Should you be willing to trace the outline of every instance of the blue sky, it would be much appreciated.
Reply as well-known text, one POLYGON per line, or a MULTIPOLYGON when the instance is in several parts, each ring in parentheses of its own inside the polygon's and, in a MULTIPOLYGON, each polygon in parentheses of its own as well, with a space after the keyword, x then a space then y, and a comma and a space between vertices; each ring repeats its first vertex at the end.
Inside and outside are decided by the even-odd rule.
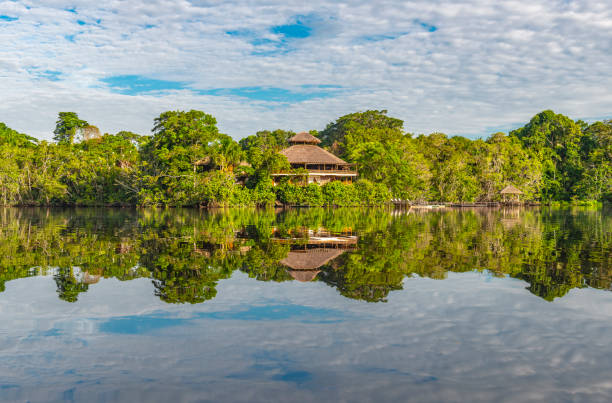
POLYGON ((156 0, 109 3, 53 0, 44 2, 0 1, 0 88, 4 97, 0 107, 0 120, 23 132, 49 139, 58 111, 75 111, 107 133, 124 129, 149 134, 155 115, 170 109, 201 109, 216 116, 221 130, 238 139, 262 129, 281 128, 295 130, 320 129, 343 114, 369 109, 387 109, 390 115, 405 120, 405 130, 415 133, 443 132, 474 137, 490 135, 492 128, 512 128, 529 120, 535 113, 549 108, 576 118, 612 117, 612 43, 612 9, 607 1, 519 0, 492 2, 483 0, 445 1, 376 1, 325 2, 271 1, 262 4, 233 0, 221 2, 156 0))

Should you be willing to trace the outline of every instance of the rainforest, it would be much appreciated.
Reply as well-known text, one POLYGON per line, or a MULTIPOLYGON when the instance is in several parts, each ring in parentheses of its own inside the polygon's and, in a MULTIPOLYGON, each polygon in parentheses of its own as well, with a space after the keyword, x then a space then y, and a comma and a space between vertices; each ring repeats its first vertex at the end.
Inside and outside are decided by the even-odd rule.
POLYGON ((321 142, 322 147, 355 166, 360 176, 352 183, 330 182, 323 185, 303 183, 299 169, 277 185, 271 178, 272 173, 291 169, 286 158, 278 152, 286 147, 293 132, 279 129, 259 131, 238 141, 218 130, 216 118, 201 111, 166 111, 155 118, 150 136, 126 131, 102 134, 96 126, 82 119, 74 112, 59 112, 52 142, 37 139, 0 123, 0 206, 259 206, 270 205, 313 206, 367 206, 382 205, 395 198, 416 202, 472 202, 501 200, 500 190, 510 184, 523 191, 524 199, 544 203, 600 204, 612 201, 612 121, 585 122, 546 110, 535 115, 528 123, 507 133, 496 132, 485 139, 473 139, 441 133, 417 134, 405 132, 404 121, 388 116, 386 110, 370 110, 341 116, 321 130, 310 130, 321 142))

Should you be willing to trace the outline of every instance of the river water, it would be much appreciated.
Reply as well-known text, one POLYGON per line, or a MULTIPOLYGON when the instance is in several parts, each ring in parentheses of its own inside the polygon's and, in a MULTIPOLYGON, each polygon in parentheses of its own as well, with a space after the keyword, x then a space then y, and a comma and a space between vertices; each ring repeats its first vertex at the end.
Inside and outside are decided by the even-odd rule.
POLYGON ((3 209, 0 217, 0 401, 175 402, 210 401, 365 401, 469 402, 480 401, 610 401, 612 391, 612 210, 539 209, 452 209, 423 212, 376 209, 219 210, 45 209, 3 209))

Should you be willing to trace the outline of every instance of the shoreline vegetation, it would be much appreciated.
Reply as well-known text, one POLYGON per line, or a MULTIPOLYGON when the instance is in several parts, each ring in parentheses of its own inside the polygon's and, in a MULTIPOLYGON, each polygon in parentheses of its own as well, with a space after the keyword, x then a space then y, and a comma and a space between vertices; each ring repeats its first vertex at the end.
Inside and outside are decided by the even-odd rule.
POLYGON ((352 183, 333 181, 325 184, 305 183, 306 171, 291 168, 285 156, 279 153, 295 133, 283 130, 260 131, 236 142, 231 136, 218 132, 216 118, 201 111, 166 111, 155 119, 152 134, 147 136, 125 131, 106 135, 73 112, 60 112, 55 126, 53 142, 41 141, 0 124, 0 206, 193 206, 208 207, 241 206, 373 206, 387 204, 394 198, 419 203, 495 202, 503 200, 500 191, 510 184, 522 191, 521 200, 549 205, 597 205, 612 202, 612 120, 587 124, 547 110, 537 114, 524 126, 508 133, 494 133, 485 140, 434 133, 427 135, 414 135, 403 130, 403 121, 389 116, 386 111, 371 110, 342 116, 321 131, 309 131, 321 141, 320 146, 356 167, 360 177, 352 183), (287 171, 294 173, 275 186, 271 174, 287 171))

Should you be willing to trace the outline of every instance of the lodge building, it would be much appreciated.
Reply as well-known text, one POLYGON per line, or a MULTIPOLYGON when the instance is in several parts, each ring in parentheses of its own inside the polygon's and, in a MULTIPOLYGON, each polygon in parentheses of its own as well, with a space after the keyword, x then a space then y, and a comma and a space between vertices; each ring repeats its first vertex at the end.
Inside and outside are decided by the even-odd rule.
MULTIPOLYGON (((301 132, 290 138, 289 141, 290 147, 280 151, 281 154, 286 156, 290 164, 292 169, 304 168, 307 172, 306 177, 306 183, 314 183, 323 184, 335 180, 339 180, 345 182, 351 182, 356 178, 358 174, 353 164, 350 164, 317 145, 321 143, 319 139, 306 132, 301 132)), ((276 184, 282 177, 293 176, 300 176, 302 175, 290 172, 279 172, 272 175, 276 184)))

